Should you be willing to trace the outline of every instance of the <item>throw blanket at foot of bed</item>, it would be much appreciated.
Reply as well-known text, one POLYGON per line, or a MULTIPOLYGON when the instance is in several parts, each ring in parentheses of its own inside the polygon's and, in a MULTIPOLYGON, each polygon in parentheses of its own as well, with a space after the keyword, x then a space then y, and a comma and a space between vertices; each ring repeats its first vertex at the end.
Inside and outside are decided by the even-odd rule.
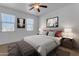
POLYGON ((26 42, 22 40, 14 43, 9 44, 8 49, 8 55, 11 56, 39 56, 40 55, 31 45, 26 42))

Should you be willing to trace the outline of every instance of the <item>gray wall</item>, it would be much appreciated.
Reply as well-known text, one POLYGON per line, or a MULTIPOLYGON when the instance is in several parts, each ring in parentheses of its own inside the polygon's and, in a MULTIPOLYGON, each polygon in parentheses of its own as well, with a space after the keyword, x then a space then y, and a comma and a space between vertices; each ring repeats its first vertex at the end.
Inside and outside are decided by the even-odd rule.
MULTIPOLYGON (((18 23, 16 21, 15 26, 15 31, 13 32, 1 32, 1 22, 0 25, 0 44, 3 44, 12 42, 17 41, 23 39, 23 37, 30 35, 34 35, 38 33, 39 21, 39 17, 33 15, 27 14, 29 13, 24 13, 20 11, 15 10, 8 8, 4 7, 0 7, 0 13, 4 13, 11 14, 16 16, 16 18, 26 18, 24 19, 29 18, 35 19, 34 20, 34 30, 30 32, 30 30, 28 33, 26 29, 21 29, 17 28, 16 24, 18 23)), ((0 23, 1 21, 1 15, 0 17, 0 23)), ((17 21, 17 20, 18 19, 14 20, 17 21)))
MULTIPOLYGON (((49 18, 57 16, 59 17, 59 28, 57 28, 57 29, 61 29, 60 28, 63 29, 66 27, 68 27, 72 28, 72 30, 74 34, 74 38, 78 43, 79 45, 79 4, 72 4, 68 6, 66 6, 55 11, 53 11, 50 13, 46 14, 41 17, 40 18, 40 23, 39 27, 44 26, 42 25, 46 25, 46 19, 49 18)), ((54 29, 53 27, 52 29, 54 29)))

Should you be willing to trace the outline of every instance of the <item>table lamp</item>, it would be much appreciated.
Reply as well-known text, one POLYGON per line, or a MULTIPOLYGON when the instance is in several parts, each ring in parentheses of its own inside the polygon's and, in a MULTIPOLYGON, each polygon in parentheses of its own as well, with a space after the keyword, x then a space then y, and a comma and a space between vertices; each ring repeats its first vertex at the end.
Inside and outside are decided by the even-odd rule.
POLYGON ((63 33, 62 34, 63 38, 68 38, 73 39, 73 35, 72 30, 71 28, 65 28, 63 33))

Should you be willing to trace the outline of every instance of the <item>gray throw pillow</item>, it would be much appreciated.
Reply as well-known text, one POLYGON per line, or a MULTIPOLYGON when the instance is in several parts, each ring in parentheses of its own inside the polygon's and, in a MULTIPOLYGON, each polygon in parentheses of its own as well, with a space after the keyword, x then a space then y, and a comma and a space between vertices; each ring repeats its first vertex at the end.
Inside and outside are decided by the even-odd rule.
POLYGON ((48 36, 50 36, 54 37, 55 36, 55 32, 53 32, 49 31, 48 36))

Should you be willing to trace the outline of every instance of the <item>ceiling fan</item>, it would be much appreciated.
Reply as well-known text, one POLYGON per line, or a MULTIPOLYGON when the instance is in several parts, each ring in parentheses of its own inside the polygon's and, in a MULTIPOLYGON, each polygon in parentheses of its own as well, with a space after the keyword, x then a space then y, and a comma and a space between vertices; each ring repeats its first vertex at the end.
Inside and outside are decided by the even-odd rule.
POLYGON ((39 3, 34 3, 29 5, 32 7, 28 10, 36 9, 39 13, 40 11, 40 7, 45 8, 47 8, 47 5, 42 5, 39 3))

